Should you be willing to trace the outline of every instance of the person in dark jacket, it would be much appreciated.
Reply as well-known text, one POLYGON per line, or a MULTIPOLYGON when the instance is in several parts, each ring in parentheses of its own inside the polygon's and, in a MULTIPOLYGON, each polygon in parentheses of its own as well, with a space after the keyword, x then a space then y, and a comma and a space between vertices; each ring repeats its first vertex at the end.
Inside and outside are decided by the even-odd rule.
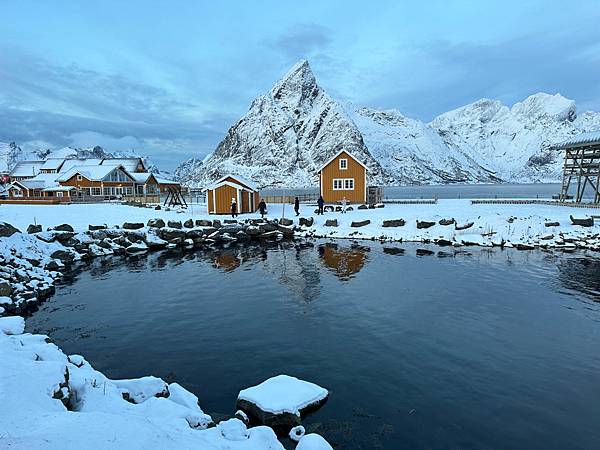
POLYGON ((232 218, 234 218, 238 215, 237 208, 237 203, 234 198, 232 198, 231 205, 231 212, 232 218))
POLYGON ((324 203, 325 203, 323 198, 321 194, 317 202, 318 206, 318 214, 323 215, 324 213, 324 203))
POLYGON ((295 197, 294 205, 294 209, 297 217, 298 215, 299 217, 299 211, 300 205, 299 198, 297 197, 295 197))
POLYGON ((266 214, 267 206, 263 198, 261 200, 258 205, 261 216, 263 219, 266 214))

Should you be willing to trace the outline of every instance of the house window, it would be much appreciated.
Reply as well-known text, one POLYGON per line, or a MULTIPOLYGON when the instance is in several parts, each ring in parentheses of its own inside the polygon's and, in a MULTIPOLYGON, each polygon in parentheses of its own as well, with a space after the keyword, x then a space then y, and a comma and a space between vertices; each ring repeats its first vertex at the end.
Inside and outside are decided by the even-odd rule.
POLYGON ((348 166, 348 160, 344 158, 339 160, 339 169, 342 170, 347 170, 348 166))
POLYGON ((78 174, 77 177, 77 181, 82 181, 83 178, 82 175, 78 174))
POLYGON ((101 196, 102 194, 102 188, 100 187, 92 187, 91 190, 91 195, 94 196, 101 196))
POLYGON ((354 190, 354 180, 353 178, 349 178, 343 179, 344 178, 340 178, 338 179, 333 179, 333 190, 354 190))
POLYGON ((63 192, 56 192, 56 197, 63 197, 63 192))

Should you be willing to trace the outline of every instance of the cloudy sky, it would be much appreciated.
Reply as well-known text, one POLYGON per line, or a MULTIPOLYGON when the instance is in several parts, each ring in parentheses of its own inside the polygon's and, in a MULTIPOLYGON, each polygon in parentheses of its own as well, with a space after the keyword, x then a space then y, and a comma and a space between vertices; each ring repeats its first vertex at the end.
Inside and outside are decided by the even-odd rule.
POLYGON ((130 150, 149 155, 163 168, 171 169, 187 157, 202 157, 211 152, 228 129, 247 110, 253 98, 263 93, 300 58, 308 58, 319 83, 335 98, 373 107, 400 109, 404 114, 429 121, 436 115, 484 97, 497 98, 510 105, 536 92, 560 93, 577 101, 580 110, 600 110, 600 8, 597 0, 583 1, 520 0, 486 1, 293 1, 106 1, 96 2, 0 0, 0 142, 15 141, 24 148, 101 145, 110 150, 130 150))

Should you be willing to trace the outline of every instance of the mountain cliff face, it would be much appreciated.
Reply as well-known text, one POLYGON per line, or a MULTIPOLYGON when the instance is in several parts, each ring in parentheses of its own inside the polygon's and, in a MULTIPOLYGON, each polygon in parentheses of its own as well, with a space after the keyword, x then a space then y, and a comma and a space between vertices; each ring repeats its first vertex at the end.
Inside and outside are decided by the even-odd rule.
POLYGON ((560 178, 563 156, 561 152, 553 151, 549 147, 581 132, 600 130, 600 113, 587 112, 580 116, 577 115, 575 102, 556 94, 537 93, 509 108, 498 101, 483 99, 474 103, 439 116, 431 122, 430 127, 438 132, 449 149, 457 149, 469 155, 481 165, 493 170, 496 176, 502 180, 520 182, 556 181, 560 178))
POLYGON ((0 174, 8 173, 16 163, 18 161, 22 159, 23 151, 13 142, 9 143, 0 143, 0 174))
POLYGON ((316 172, 321 165, 342 148, 349 150, 368 165, 373 180, 378 183, 388 182, 379 163, 370 153, 357 126, 337 102, 327 95, 318 84, 307 62, 301 60, 268 92, 253 101, 247 114, 231 127, 212 155, 199 165, 196 159, 188 161, 178 168, 177 173, 181 174, 181 180, 191 184, 203 185, 227 173, 235 173, 259 182, 262 186, 315 186, 316 172), (188 170, 191 165, 196 166, 196 170, 188 170))
POLYGON ((484 99, 438 116, 429 124, 406 117, 396 110, 383 111, 339 103, 329 97, 317 83, 307 61, 300 61, 267 93, 254 100, 247 114, 231 127, 214 152, 203 161, 192 159, 180 165, 176 172, 182 182, 190 185, 203 186, 227 173, 236 173, 254 181, 263 187, 301 187, 316 186, 316 169, 341 148, 349 150, 366 163, 370 170, 370 184, 419 184, 521 182, 556 181, 560 179, 562 155, 549 147, 581 132, 600 130, 600 113, 588 112, 578 116, 575 102, 559 95, 535 94, 509 108, 499 101, 484 99))

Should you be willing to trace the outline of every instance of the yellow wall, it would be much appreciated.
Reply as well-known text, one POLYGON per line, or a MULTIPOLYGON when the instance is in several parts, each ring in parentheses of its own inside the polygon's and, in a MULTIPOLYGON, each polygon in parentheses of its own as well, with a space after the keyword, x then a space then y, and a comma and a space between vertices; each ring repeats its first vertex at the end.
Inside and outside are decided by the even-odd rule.
POLYGON ((366 203, 366 169, 345 152, 343 152, 320 171, 321 194, 325 201, 331 203, 341 201, 344 196, 349 203, 366 203), (333 180, 337 178, 354 178, 354 190, 333 190, 333 180), (339 169, 339 159, 347 159, 347 169, 343 170, 339 169))

